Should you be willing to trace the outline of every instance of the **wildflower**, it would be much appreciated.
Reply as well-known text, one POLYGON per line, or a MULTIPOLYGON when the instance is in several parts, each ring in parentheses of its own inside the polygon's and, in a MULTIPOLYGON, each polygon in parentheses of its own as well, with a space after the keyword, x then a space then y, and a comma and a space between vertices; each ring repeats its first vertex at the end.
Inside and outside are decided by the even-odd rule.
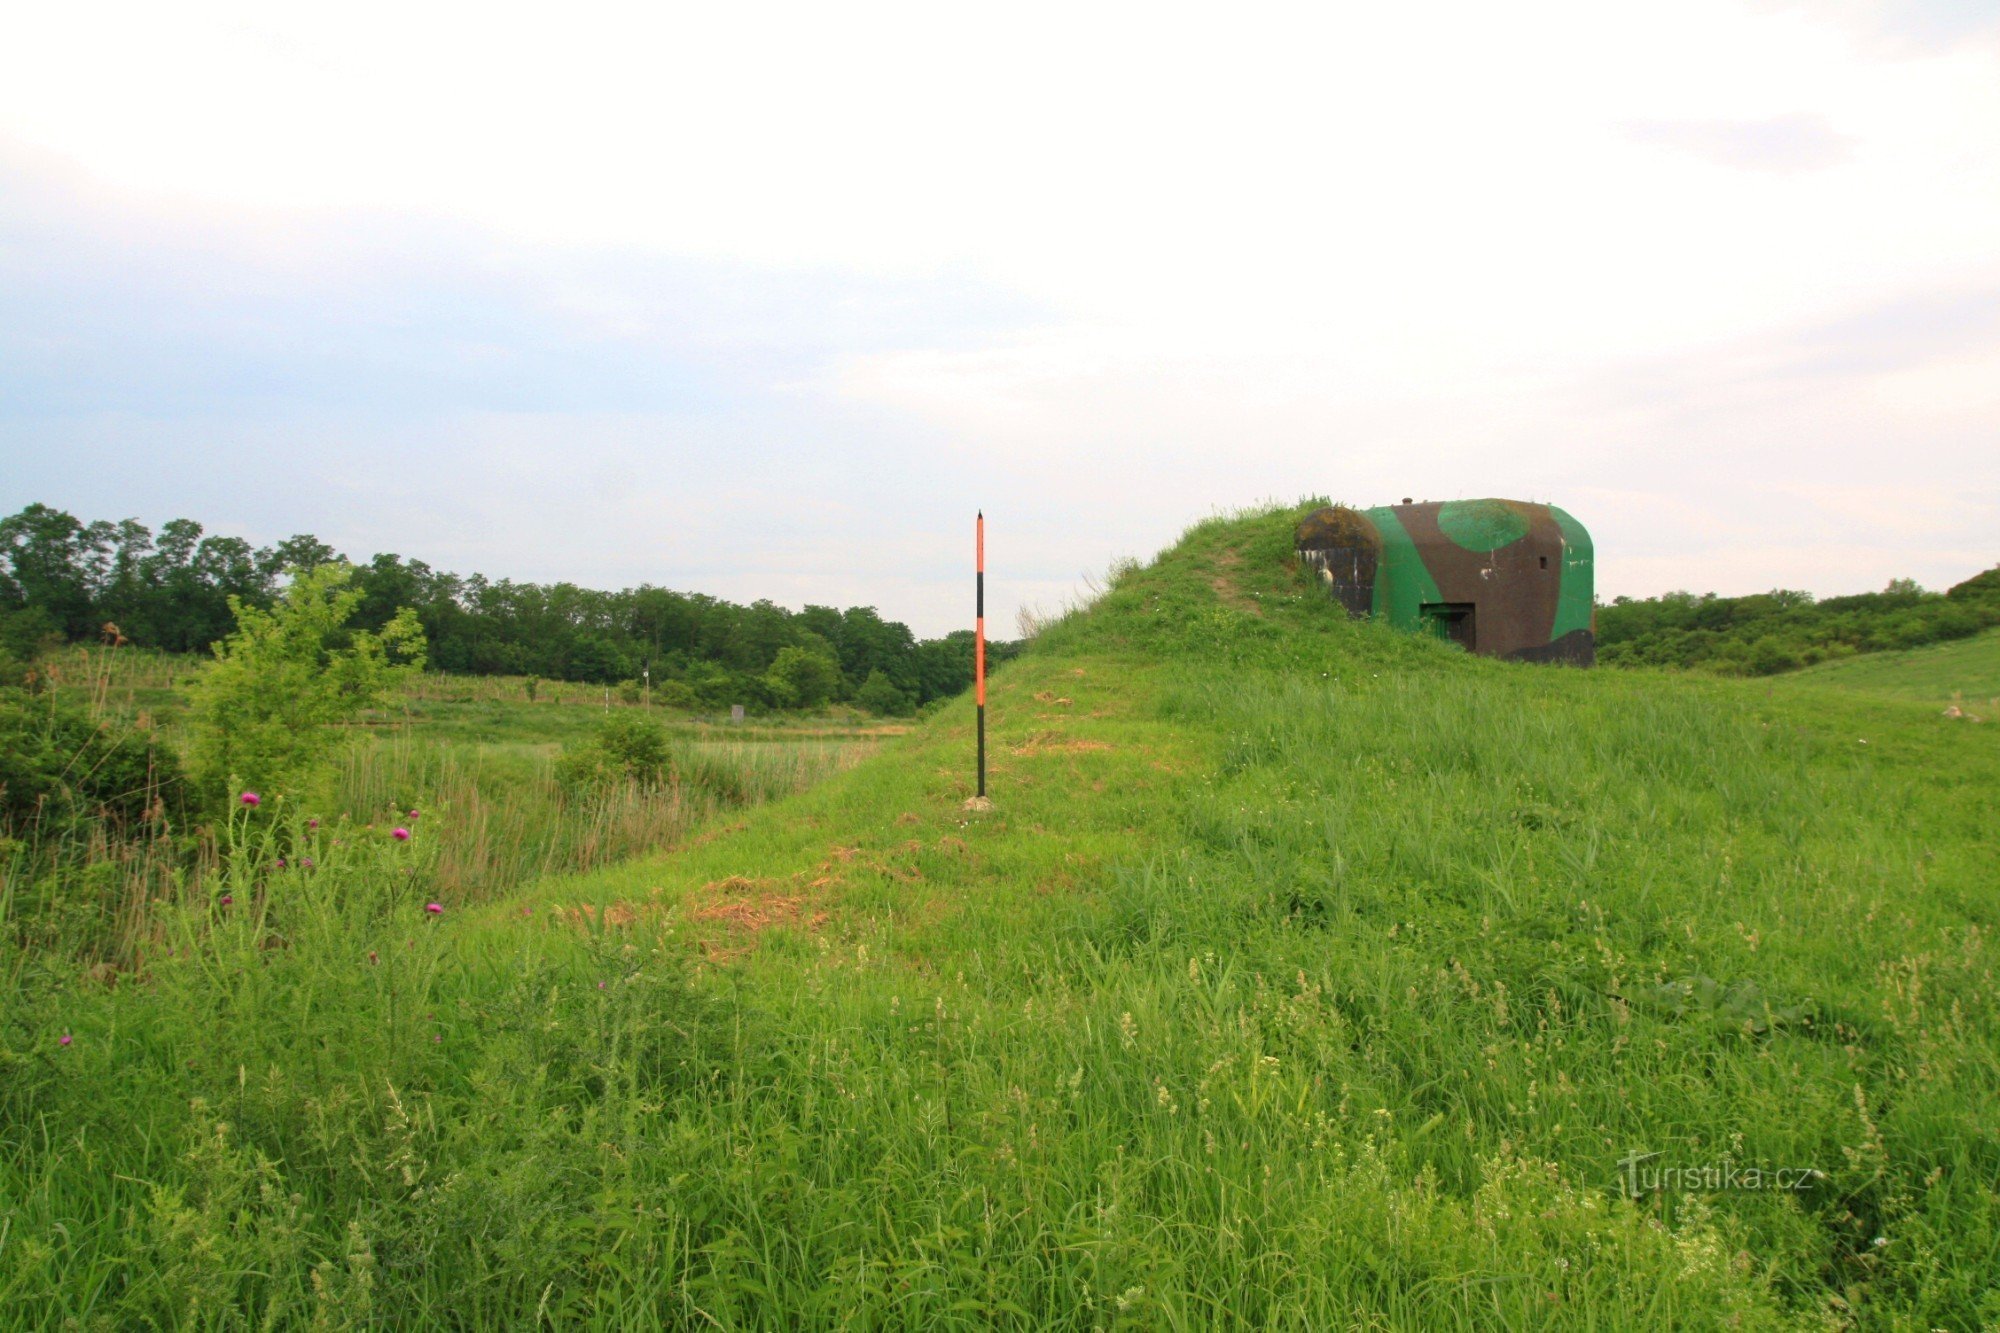
POLYGON ((441 1034, 434 1034, 433 1038, 434 1044, 441 1044, 441 1034))
POLYGON ((439 903, 435 902, 430 902, 426 904, 424 911, 434 916, 441 915, 444 910, 443 906, 439 903))
POLYGON ((281 857, 276 860, 276 868, 282 870, 287 868, 287 864, 286 859, 281 857))
POLYGON ((228 907, 233 904, 233 895, 226 893, 221 896, 219 901, 221 906, 228 907))
POLYGON ((404 827, 398 827, 392 830, 391 836, 398 841, 406 841, 410 836, 410 831, 404 827))
POLYGON ((316 817, 307 819, 307 826, 309 830, 316 830, 319 826, 319 820, 316 817))
POLYGON ((407 813, 407 817, 413 821, 419 818, 419 809, 412 808, 407 813))
POLYGON ((597 984, 598 989, 602 990, 606 989, 606 984, 604 981, 600 980, 597 984))
POLYGON ((59 1038, 59 1045, 66 1047, 71 1045, 73 1039, 70 1033, 65 1032, 59 1038))
POLYGON ((257 792, 245 790, 241 795, 240 800, 243 805, 253 807, 260 805, 262 799, 257 792))
POLYGON ((307 869, 313 868, 315 863, 311 857, 302 857, 300 863, 301 867, 307 869))
POLYGON ((378 955, 376 951, 370 950, 367 956, 370 964, 374 965, 379 963, 378 955))

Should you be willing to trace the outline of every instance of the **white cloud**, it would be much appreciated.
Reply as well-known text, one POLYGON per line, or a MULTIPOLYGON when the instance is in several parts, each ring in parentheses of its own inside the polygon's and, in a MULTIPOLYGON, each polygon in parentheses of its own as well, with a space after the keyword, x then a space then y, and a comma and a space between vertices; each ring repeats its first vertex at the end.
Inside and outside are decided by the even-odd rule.
MULTIPOLYGON (((1991 348, 1954 330, 2000 285, 2000 47, 1950 6, 1854 5, 1841 9, 1707 0, 1649 10, 1583 1, 1517 6, 46 6, 13 18, 0 46, 0 136, 66 165, 120 207, 342 287, 322 232, 349 226, 469 238, 566 336, 652 347, 763 373, 769 404, 737 422, 740 446, 784 477, 847 473, 888 479, 834 514, 800 510, 821 548, 927 522, 985 498, 1017 524, 1018 557, 1045 584, 1167 539, 1216 504, 1327 491, 1360 500, 1489 492, 1592 500, 1617 591, 1733 570, 1733 587, 1774 549, 1742 525, 1703 529, 1673 578, 1641 556, 1663 507, 1716 509, 1716 495, 1795 497, 1802 486, 1859 487, 1886 452, 1993 523, 1991 348), (775 304, 694 300, 701 317, 674 324, 645 256, 734 286, 768 280, 775 304), (814 331, 781 370, 755 362, 785 324, 814 331), (898 300, 928 304, 924 319, 882 318, 898 300)), ((507 446, 600 456, 615 470, 627 437, 580 403, 566 425, 530 430, 527 446, 486 403, 429 418, 507 446)), ((1878 559, 1918 572, 1977 545, 1901 525, 1878 559)), ((773 495, 659 493, 748 528, 773 495)), ((1832 550, 1838 523, 1792 531, 1797 550, 1832 550)), ((1812 588, 1859 573, 1844 557, 1796 561, 1825 572, 1812 588)), ((446 445, 411 419, 397 438, 418 455, 446 445)), ((664 410, 646 429, 680 440, 701 432, 664 410)))

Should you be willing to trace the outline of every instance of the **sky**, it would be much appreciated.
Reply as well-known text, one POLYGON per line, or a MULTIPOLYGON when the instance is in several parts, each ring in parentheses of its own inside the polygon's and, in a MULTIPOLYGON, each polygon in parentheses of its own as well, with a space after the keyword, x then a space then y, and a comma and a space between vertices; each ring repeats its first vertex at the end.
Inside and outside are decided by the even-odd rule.
POLYGON ((390 550, 457 572, 614 588, 646 582, 744 600, 872 606, 930 636, 970 623, 973 511, 989 515, 989 617, 1005 636, 1021 607, 1059 608, 1118 557, 1150 555, 1207 514, 1319 494, 1358 505, 1493 495, 1561 503, 1594 533, 1600 596, 1800 588, 1831 596, 1907 577, 1940 588, 2000 562, 2000 5, 1989 0, 1361 5, 439 5, 95 4, 0 10, 0 513, 40 500, 86 518, 193 519, 261 544, 310 531, 356 558, 390 550))

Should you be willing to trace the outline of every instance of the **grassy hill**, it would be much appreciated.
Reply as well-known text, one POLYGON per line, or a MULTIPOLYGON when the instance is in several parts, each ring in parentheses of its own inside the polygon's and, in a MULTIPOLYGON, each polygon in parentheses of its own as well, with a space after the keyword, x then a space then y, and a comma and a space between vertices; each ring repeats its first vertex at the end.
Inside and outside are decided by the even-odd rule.
POLYGON ((429 911, 435 826, 404 843, 353 825, 308 829, 267 809, 240 815, 233 899, 185 903, 140 973, 89 986, 32 957, 0 969, 0 1324, 103 1326, 949 1326, 1971 1326, 2000 1320, 2000 993, 1994 973, 2000 851, 1990 836, 2000 734, 1888 702, 1753 683, 1503 665, 1344 618, 1288 564, 1292 511, 1210 521, 1041 636, 993 685, 991 814, 970 814, 972 713, 964 701, 805 793, 725 816, 678 852, 429 911))
POLYGON ((1789 683, 1857 691, 1881 697, 1941 705, 1959 697, 1968 705, 1983 705, 2000 697, 2000 631, 1991 631, 1973 638, 1903 651, 1874 654, 1826 663, 1778 678, 1789 683))

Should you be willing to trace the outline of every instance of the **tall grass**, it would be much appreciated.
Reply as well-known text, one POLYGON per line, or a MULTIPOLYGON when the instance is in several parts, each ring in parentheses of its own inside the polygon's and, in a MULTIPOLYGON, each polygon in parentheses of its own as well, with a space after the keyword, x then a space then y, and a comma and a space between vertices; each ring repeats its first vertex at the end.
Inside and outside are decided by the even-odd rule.
POLYGON ((455 902, 478 902, 540 877, 589 869, 668 847, 718 811, 788 796, 852 765, 876 746, 870 739, 786 743, 722 742, 683 747, 688 760, 678 780, 652 790, 633 783, 582 796, 565 793, 553 778, 551 757, 545 748, 441 742, 408 731, 344 750, 336 782, 334 811, 359 823, 392 825, 416 811, 436 828, 435 883, 455 902))
MULTIPOLYGON (((328 791, 313 799, 313 816, 387 828, 419 815, 435 833, 434 882, 454 903, 477 902, 539 877, 588 869, 671 846, 712 815, 792 793, 851 766, 899 727, 795 722, 792 726, 710 727, 683 720, 673 729, 686 762, 675 782, 652 790, 630 785, 581 797, 565 794, 551 776, 557 744, 586 736, 602 712, 593 708, 486 699, 428 698, 422 687, 381 716, 351 729, 328 791)), ((161 907, 202 893, 220 867, 213 826, 150 830, 143 837, 115 836, 102 825, 49 837, 31 825, 18 840, 0 840, 0 925, 46 956, 76 960, 103 973, 133 966, 158 936, 161 907)), ((139 726, 173 738, 197 660, 128 647, 73 647, 42 663, 40 685, 54 697, 83 705, 106 726, 139 726)))
POLYGON ((1501 666, 1349 624, 1253 559, 1283 520, 1206 525, 995 680, 990 717, 992 815, 968 814, 973 717, 962 703, 854 769, 655 856, 549 880, 478 910, 443 902, 449 814, 410 841, 242 815, 214 891, 178 910, 147 973, 106 992, 9 962, 0 1029, 0 1325, 361 1327, 1976 1328, 2000 1322, 1999 984, 1993 936, 2000 852, 1986 836, 2000 763, 1984 732, 1915 708, 1737 683, 1501 666), (1638 1153, 1675 1170, 1803 1169, 1806 1187, 1631 1186, 1620 1162, 1638 1153))

